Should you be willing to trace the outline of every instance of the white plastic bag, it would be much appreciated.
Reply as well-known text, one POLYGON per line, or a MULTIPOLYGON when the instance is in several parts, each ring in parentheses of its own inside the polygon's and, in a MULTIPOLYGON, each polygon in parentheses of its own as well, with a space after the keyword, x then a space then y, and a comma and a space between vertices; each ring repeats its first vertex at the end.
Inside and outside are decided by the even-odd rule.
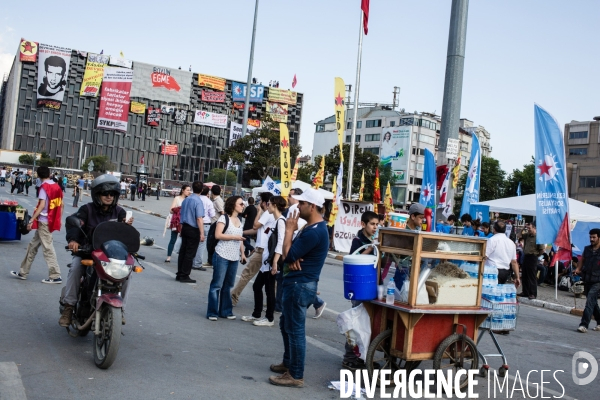
POLYGON ((346 334, 347 342, 352 346, 358 346, 360 358, 365 361, 367 352, 370 342, 371 333, 370 318, 368 313, 362 304, 357 307, 355 307, 339 314, 337 318, 337 324, 341 334, 346 334))
MULTIPOLYGON (((408 303, 409 289, 410 283, 408 279, 406 279, 400 291, 396 288, 395 293, 395 300, 402 302, 408 303)), ((417 304, 429 304, 429 296, 426 289, 426 285, 423 285, 417 294, 417 304)))

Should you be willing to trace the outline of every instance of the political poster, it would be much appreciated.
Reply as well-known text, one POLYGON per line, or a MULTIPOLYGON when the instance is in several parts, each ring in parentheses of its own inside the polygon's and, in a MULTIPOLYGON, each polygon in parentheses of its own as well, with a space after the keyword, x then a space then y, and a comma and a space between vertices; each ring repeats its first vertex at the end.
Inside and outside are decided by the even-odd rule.
POLYGON ((350 251, 352 241, 356 235, 358 231, 362 229, 361 222, 362 214, 367 211, 373 211, 373 205, 372 203, 341 200, 340 203, 337 216, 334 227, 333 238, 335 251, 347 253, 350 251))
POLYGON ((261 125, 261 121, 257 119, 250 119, 250 117, 247 121, 247 125, 250 126, 257 128, 259 128, 261 125))
POLYGON ((198 86, 206 87, 209 88, 220 91, 224 91, 225 89, 226 83, 225 79, 209 75, 198 74, 198 86))
MULTIPOLYGON (((240 103, 234 102, 233 104, 233 108, 236 109, 243 110, 245 106, 245 103, 240 103)), ((249 111, 252 112, 256 111, 256 106, 254 105, 249 105, 249 111)))
POLYGON ((270 87, 268 89, 268 100, 274 102, 286 104, 291 105, 295 105, 297 102, 297 92, 295 92, 288 90, 270 87))
POLYGON ((165 146, 164 141, 161 145, 161 154, 166 155, 170 155, 177 156, 178 154, 178 145, 176 144, 166 144, 165 146))
POLYGON ((131 103, 130 110, 132 113, 139 114, 145 114, 146 107, 147 106, 143 103, 132 101, 131 103))
POLYGON ((176 110, 176 107, 171 105, 163 104, 160 109, 161 114, 173 115, 176 110))
POLYGON ((22 38, 20 43, 19 50, 19 60, 22 62, 34 62, 37 60, 38 50, 38 43, 36 42, 26 40, 22 38))
POLYGON ((59 110, 63 100, 65 90, 68 80, 68 74, 72 49, 43 44, 40 43, 38 47, 39 60, 38 64, 37 91, 37 107, 44 107, 59 110))
MULTIPOLYGON (((243 130, 243 125, 241 124, 236 123, 232 122, 230 128, 230 135, 229 146, 230 146, 234 145, 236 141, 244 136, 246 136, 242 134, 243 130)), ((248 125, 246 130, 246 134, 247 134, 256 130, 256 128, 248 125)))
POLYGON ((89 97, 97 97, 100 90, 104 72, 104 69, 108 62, 110 57, 106 55, 88 53, 86 65, 80 91, 80 96, 89 97))
POLYGON ((288 105, 286 104, 272 103, 274 102, 266 101, 267 111, 268 115, 269 114, 273 121, 287 123, 288 121, 288 105))
POLYGON ((214 113, 202 110, 196 110, 194 120, 194 124, 203 125, 219 128, 227 128, 227 115, 214 113))
POLYGON ((187 110, 181 109, 177 109, 174 114, 174 123, 177 125, 184 125, 186 121, 187 117, 187 110))
POLYGON ((152 107, 148 107, 147 114, 147 125, 152 126, 158 126, 160 122, 161 114, 161 110, 158 108, 152 107))
POLYGON ((193 74, 191 72, 148 64, 136 62, 134 70, 133 81, 131 96, 153 100, 163 101, 169 103, 189 104, 191 92, 193 74))
POLYGON ((411 134, 411 126, 400 126, 398 127, 387 127, 382 129, 382 138, 380 156, 380 162, 382 166, 390 164, 397 179, 395 183, 407 184, 409 179, 408 175, 408 171, 410 164, 411 134))
POLYGON ((133 65, 133 61, 125 59, 124 57, 116 56, 110 56, 109 63, 110 65, 117 66, 125 68, 132 69, 133 65))
POLYGON ((104 72, 101 92, 99 114, 97 127, 100 129, 108 129, 126 132, 128 124, 128 115, 130 100, 130 96, 133 74, 132 70, 124 68, 114 67, 105 67, 104 72))
MULTIPOLYGON (((234 102, 245 102, 246 96, 246 84, 241 83, 237 82, 232 82, 232 98, 234 102)), ((251 85, 250 93, 250 97, 249 101, 256 103, 262 103, 264 95, 264 85, 251 85)))
POLYGON ((209 102, 224 103, 225 101, 225 92, 213 92, 205 90, 202 90, 201 99, 201 100, 205 102, 209 102))

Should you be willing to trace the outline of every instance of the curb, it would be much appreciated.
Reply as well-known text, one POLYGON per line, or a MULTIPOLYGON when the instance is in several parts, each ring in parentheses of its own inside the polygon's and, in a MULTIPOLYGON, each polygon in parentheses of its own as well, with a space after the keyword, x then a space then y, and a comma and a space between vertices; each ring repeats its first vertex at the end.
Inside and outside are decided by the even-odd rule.
POLYGON ((128 208, 154 216, 166 219, 166 216, 164 216, 161 214, 154 212, 146 210, 141 209, 139 208, 124 204, 119 204, 121 207, 128 208))
POLYGON ((550 302, 535 299, 529 300, 531 299, 519 299, 519 304, 523 304, 532 306, 536 307, 549 309, 557 312, 579 316, 583 315, 583 310, 550 302))

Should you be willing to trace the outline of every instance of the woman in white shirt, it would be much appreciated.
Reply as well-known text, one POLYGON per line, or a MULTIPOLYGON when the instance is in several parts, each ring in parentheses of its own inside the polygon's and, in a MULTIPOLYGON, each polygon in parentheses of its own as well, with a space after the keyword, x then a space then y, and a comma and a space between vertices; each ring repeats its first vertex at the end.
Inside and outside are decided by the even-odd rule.
POLYGON ((191 190, 190 185, 184 184, 181 189, 180 194, 173 199, 170 209, 170 218, 168 218, 166 222, 171 231, 171 236, 167 251, 168 251, 167 257, 164 263, 170 263, 173 250, 179 234, 177 226, 174 224, 179 221, 180 210, 183 200, 191 194, 191 190), (174 219, 174 215, 176 218, 174 219))
POLYGON ((212 321, 217 321, 217 317, 226 318, 232 320, 236 318, 232 310, 231 290, 234 284, 239 260, 246 263, 246 258, 244 254, 244 246, 243 227, 237 215, 243 212, 244 204, 241 196, 232 196, 226 200, 224 208, 225 214, 219 217, 215 230, 215 239, 218 240, 212 260, 213 270, 213 275, 209 290, 208 297, 207 318, 212 321))
POLYGON ((255 304, 252 315, 242 317, 243 321, 252 321, 255 326, 274 326, 274 314, 276 297, 275 294, 275 278, 278 271, 277 265, 279 260, 282 256, 282 250, 285 233, 285 218, 282 214, 287 205, 286 199, 281 196, 273 196, 267 203, 267 211, 273 215, 275 221, 266 228, 265 232, 269 237, 276 232, 277 236, 277 242, 274 251, 274 256, 272 260, 272 264, 267 263, 271 256, 266 248, 263 253, 263 264, 255 279, 253 286, 255 304), (261 319, 261 315, 263 307, 263 288, 264 286, 267 299, 267 306, 265 318, 261 319))

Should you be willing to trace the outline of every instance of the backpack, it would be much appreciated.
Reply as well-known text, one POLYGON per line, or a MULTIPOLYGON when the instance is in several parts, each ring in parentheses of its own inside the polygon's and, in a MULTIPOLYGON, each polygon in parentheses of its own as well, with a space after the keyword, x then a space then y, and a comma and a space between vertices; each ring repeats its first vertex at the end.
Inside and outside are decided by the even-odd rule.
MULTIPOLYGON (((278 237, 278 230, 279 220, 283 220, 285 224, 285 218, 278 218, 275 223, 275 227, 270 236, 269 237, 267 246, 268 252, 268 257, 265 263, 273 266, 273 263, 275 255, 275 248, 277 247, 278 237)), ((283 256, 280 256, 277 263, 277 270, 281 272, 283 265, 283 256)))
MULTIPOLYGON (((210 226, 206 239, 207 252, 210 254, 213 254, 217 245, 219 241, 215 236, 217 221, 210 226)), ((227 214, 224 214, 225 218, 225 227, 224 225, 223 234, 228 228, 229 222, 229 218, 227 214)))

